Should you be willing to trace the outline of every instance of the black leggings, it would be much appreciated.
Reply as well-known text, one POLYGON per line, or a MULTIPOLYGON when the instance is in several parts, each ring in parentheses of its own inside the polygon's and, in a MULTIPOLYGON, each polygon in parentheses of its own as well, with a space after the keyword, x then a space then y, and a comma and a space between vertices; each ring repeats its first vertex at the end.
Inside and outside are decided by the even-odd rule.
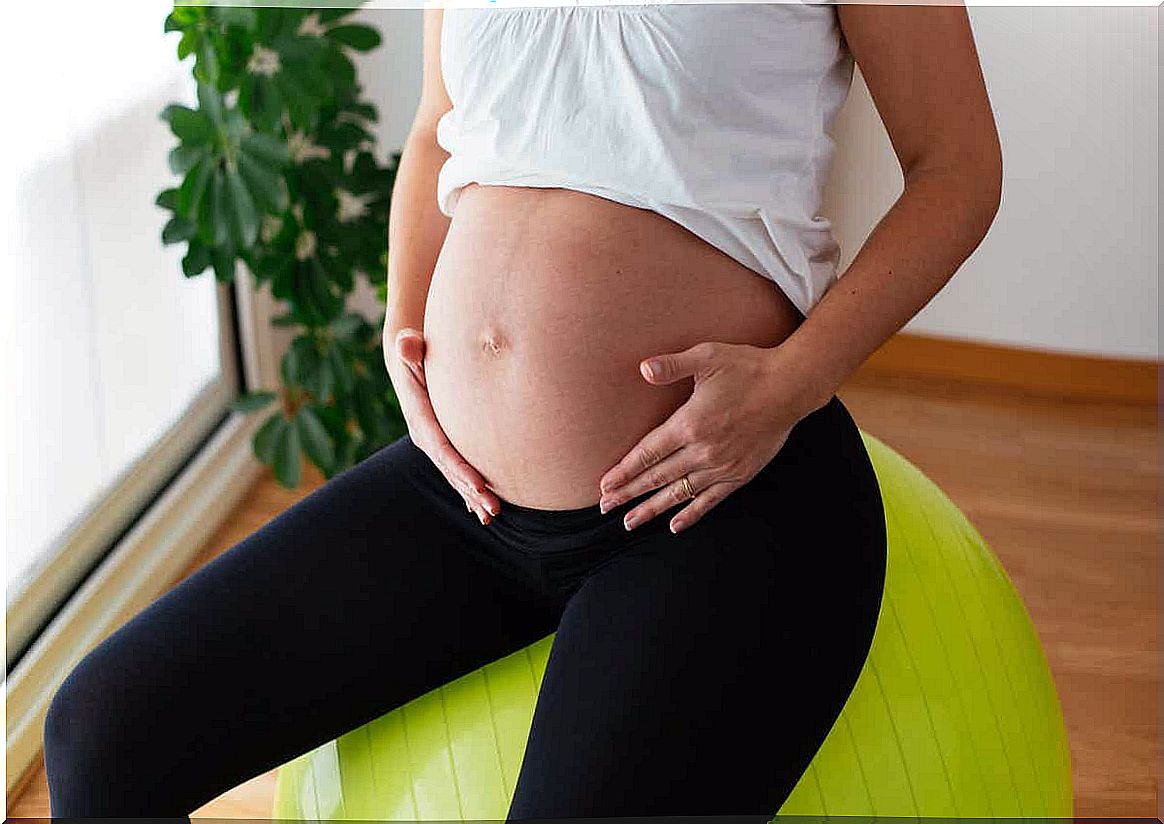
POLYGON ((505 502, 493 523, 483 527, 424 454, 406 436, 326 484, 149 605, 82 660, 55 694, 45 724, 45 759, 53 816, 184 816, 224 791, 483 665, 556 632, 510 813, 511 819, 648 815, 773 815, 814 755, 847 699, 868 653, 882 597, 885 567, 885 524, 879 488, 857 427, 837 397, 799 422, 780 452, 757 476, 677 536, 669 533, 667 513, 627 533, 620 518, 637 500, 600 515, 598 507, 544 511, 505 502))

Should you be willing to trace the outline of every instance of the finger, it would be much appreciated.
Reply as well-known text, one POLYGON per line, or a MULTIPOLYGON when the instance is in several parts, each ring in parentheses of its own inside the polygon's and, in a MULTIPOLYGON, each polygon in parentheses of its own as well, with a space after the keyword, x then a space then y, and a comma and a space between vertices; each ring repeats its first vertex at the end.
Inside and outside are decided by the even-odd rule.
POLYGON ((398 357, 404 362, 421 385, 426 385, 424 374, 424 357, 426 345, 422 334, 413 328, 404 328, 397 333, 395 344, 398 357))
POLYGON ((488 480, 459 453, 440 427, 426 393, 419 393, 417 410, 413 417, 419 434, 419 445, 446 478, 476 509, 472 509, 484 523, 500 512, 500 500, 488 487, 488 480))
POLYGON ((486 479, 459 453, 447 438, 442 438, 437 447, 438 457, 438 464, 447 477, 454 478, 460 484, 472 501, 482 508, 490 516, 496 516, 500 510, 500 502, 496 495, 488 488, 486 479))
POLYGON ((450 485, 460 494, 468 512, 474 515, 483 525, 488 523, 492 516, 481 503, 475 500, 475 494, 471 487, 456 473, 448 470, 442 458, 442 462, 434 461, 434 463, 450 485))
POLYGON ((688 528, 699 520, 710 510, 726 498, 733 488, 729 483, 717 483, 697 494, 695 498, 691 499, 690 503, 672 518, 669 525, 670 531, 674 534, 688 528))
POLYGON ((486 488, 470 465, 454 451, 438 450, 437 465, 442 473, 470 504, 470 508, 484 523, 499 512, 499 506, 495 496, 486 488))
POLYGON ((601 494, 605 495, 617 489, 642 473, 657 465, 677 450, 686 445, 687 441, 683 434, 683 418, 680 414, 682 407, 666 420, 646 435, 613 467, 604 474, 599 484, 601 494))
MULTIPOLYGON (((626 513, 623 520, 627 530, 631 530, 656 517, 666 511, 680 504, 693 500, 688 494, 687 488, 680 479, 668 484, 649 498, 626 513)), ((702 486, 700 479, 693 477, 689 479, 696 491, 696 498, 702 492, 702 486)))
POLYGON ((666 485, 698 470, 707 468, 698 465, 690 445, 685 445, 657 464, 645 470, 622 485, 603 495, 599 502, 601 512, 606 512, 623 503, 666 485))
POLYGON ((654 356, 641 362, 639 371, 647 381, 656 385, 673 383, 683 378, 696 376, 707 364, 711 355, 711 346, 707 343, 700 343, 683 351, 654 356))

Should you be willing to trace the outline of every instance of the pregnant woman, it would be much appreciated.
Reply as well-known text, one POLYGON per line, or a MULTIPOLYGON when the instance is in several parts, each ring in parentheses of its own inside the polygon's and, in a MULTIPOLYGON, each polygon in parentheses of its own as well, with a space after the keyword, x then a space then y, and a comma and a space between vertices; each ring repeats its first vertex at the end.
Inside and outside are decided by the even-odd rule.
POLYGON ((45 756, 54 816, 183 816, 227 789, 504 655, 557 632, 541 689, 509 816, 513 819, 647 815, 772 815, 795 784, 839 714, 869 651, 882 593, 886 546, 879 487, 855 424, 834 393, 848 374, 931 298, 982 239, 1000 203, 999 144, 966 13, 960 5, 668 4, 544 6, 426 9, 423 92, 393 195, 385 353, 410 434, 321 487, 148 607, 81 661, 54 697, 45 726, 45 756), (818 207, 833 148, 827 129, 847 93, 855 59, 860 64, 904 172, 904 191, 839 279, 837 247, 818 207))

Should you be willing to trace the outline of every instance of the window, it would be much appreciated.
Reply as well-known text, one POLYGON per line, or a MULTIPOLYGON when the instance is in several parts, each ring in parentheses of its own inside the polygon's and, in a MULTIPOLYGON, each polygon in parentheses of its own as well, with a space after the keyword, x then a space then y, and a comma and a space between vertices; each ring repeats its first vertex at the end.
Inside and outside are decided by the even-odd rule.
POLYGON ((31 34, 9 38, 6 58, 28 82, 7 84, 17 93, 6 141, 0 222, 0 247, 7 250, 4 300, 12 314, 8 345, 8 425, 4 427, 7 495, 5 532, 8 669, 52 614, 216 426, 239 388, 231 293, 208 274, 186 281, 180 271, 181 246, 162 247, 159 234, 167 216, 153 201, 173 180, 165 158, 174 141, 158 114, 168 102, 194 99, 188 67, 177 63, 174 38, 161 32, 170 4, 151 0, 126 6, 22 4, 12 10, 18 19, 11 29, 31 34))

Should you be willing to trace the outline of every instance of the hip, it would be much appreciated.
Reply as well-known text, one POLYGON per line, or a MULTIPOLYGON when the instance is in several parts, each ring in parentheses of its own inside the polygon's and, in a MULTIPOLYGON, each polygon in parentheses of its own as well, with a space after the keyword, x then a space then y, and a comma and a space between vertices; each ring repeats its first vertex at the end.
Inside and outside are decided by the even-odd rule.
POLYGON ((795 425, 781 450, 759 472, 691 526, 676 535, 669 532, 668 519, 682 504, 627 532, 621 517, 643 499, 633 499, 603 514, 596 504, 565 509, 549 509, 502 502, 500 513, 486 526, 464 509, 458 495, 427 457, 405 436, 400 446, 410 453, 411 476, 431 499, 439 499, 441 510, 463 522, 474 538, 465 544, 495 566, 537 583, 553 598, 572 591, 611 562, 666 558, 668 564, 707 564, 736 567, 738 574, 786 586, 791 576, 810 589, 815 580, 823 590, 848 580, 854 594, 880 596, 886 561, 885 516, 878 481, 858 427, 837 396, 795 425))

